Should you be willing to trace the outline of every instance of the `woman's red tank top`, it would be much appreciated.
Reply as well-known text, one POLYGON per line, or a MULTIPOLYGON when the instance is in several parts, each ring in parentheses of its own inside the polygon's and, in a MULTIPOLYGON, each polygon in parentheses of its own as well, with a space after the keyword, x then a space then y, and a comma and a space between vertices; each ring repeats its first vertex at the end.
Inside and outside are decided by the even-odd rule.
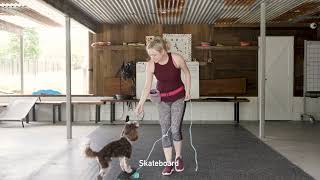
MULTIPOLYGON (((181 79, 181 69, 179 69, 175 67, 171 53, 168 53, 169 59, 167 63, 163 65, 158 64, 160 63, 155 63, 155 69, 154 73, 157 79, 157 89, 161 92, 159 93, 164 93, 172 91, 184 85, 181 79)), ((172 96, 162 97, 161 100, 165 102, 173 102, 185 96, 185 89, 177 94, 172 96)))

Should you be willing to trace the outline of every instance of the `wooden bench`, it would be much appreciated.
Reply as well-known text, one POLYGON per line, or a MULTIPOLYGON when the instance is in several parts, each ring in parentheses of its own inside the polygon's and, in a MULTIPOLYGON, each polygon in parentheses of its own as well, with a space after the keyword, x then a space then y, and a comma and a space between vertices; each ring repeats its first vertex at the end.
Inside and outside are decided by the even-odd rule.
POLYGON ((135 103, 139 101, 138 99, 130 99, 126 100, 110 99, 103 99, 102 101, 105 103, 103 104, 110 103, 110 121, 112 124, 115 120, 115 103, 120 102, 125 103, 129 103, 133 102, 135 103))
MULTIPOLYGON (((79 104, 85 104, 92 105, 96 105, 96 109, 95 122, 96 123, 100 122, 100 117, 101 105, 105 104, 104 103, 104 102, 99 100, 93 101, 89 101, 83 100, 85 101, 76 100, 78 101, 72 101, 71 108, 71 116, 72 123, 74 120, 74 105, 79 104)), ((58 120, 61 121, 61 106, 64 104, 66 104, 66 101, 39 101, 35 103, 38 104, 47 104, 52 105, 53 109, 52 111, 53 113, 53 125, 56 121, 56 110, 58 110, 58 120)), ((36 117, 34 113, 34 119, 32 120, 36 121, 36 117)))
POLYGON ((9 104, 7 103, 0 103, 0 107, 3 108, 7 107, 9 104))
MULTIPOLYGON (((101 105, 105 104, 105 102, 100 100, 81 101, 80 100, 76 101, 72 101, 71 108, 72 123, 74 120, 74 105, 86 104, 89 105, 94 105, 96 106, 95 119, 95 123, 96 123, 100 122, 101 118, 101 105)), ((65 101, 64 103, 66 103, 65 101)))
MULTIPOLYGON (((52 105, 52 117, 53 117, 52 119, 54 125, 56 122, 56 109, 58 109, 58 121, 61 121, 61 106, 64 101, 39 101, 35 103, 39 105, 43 104, 52 105)), ((33 106, 33 121, 36 121, 36 118, 35 109, 33 106)))
MULTIPOLYGON (((250 102, 249 99, 245 98, 241 98, 235 97, 233 98, 208 98, 192 99, 191 102, 229 102, 234 103, 234 120, 238 125, 239 121, 239 106, 240 102, 250 102)), ((139 101, 139 99, 122 100, 112 99, 103 99, 105 100, 101 100, 106 103, 110 103, 110 121, 112 124, 115 120, 115 103, 120 102, 124 103, 127 102, 133 102, 135 103, 139 101)), ((148 99, 147 101, 149 101, 148 99)))
POLYGON ((0 103, 0 114, 2 111, 3 110, 10 104, 8 103, 0 103))

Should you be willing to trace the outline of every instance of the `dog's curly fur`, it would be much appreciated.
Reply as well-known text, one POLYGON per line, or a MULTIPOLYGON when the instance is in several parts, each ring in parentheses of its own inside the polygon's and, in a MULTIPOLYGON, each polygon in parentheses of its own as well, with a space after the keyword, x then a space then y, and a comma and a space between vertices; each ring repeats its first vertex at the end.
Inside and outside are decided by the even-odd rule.
POLYGON ((124 128, 121 134, 121 138, 119 140, 113 141, 108 144, 101 149, 101 150, 97 152, 93 151, 90 147, 90 143, 88 143, 85 149, 85 155, 90 158, 97 158, 97 160, 100 165, 100 171, 99 175, 102 176, 106 176, 109 165, 111 158, 120 158, 120 165, 122 170, 127 171, 132 168, 128 165, 128 160, 130 159, 132 151, 132 147, 131 143, 139 138, 138 137, 138 133, 137 128, 138 130, 139 124, 136 122, 130 122, 130 121, 126 123, 124 128))

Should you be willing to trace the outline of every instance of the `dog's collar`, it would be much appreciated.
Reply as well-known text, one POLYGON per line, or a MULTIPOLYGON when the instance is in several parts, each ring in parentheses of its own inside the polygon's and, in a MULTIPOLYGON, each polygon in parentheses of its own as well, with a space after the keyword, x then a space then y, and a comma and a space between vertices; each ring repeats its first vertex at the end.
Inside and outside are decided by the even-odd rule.
POLYGON ((131 145, 132 143, 132 142, 127 136, 123 135, 122 134, 121 138, 125 138, 131 145))

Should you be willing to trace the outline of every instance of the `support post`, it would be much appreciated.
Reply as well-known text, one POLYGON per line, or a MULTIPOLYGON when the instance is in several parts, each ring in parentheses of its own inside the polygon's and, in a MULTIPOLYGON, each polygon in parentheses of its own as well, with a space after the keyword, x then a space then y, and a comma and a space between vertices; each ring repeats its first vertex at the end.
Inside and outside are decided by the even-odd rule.
POLYGON ((264 138, 265 134, 264 129, 265 131, 265 78, 266 50, 266 5, 264 0, 261 3, 260 7, 261 12, 260 23, 260 35, 261 39, 260 44, 260 59, 259 66, 261 67, 260 69, 259 86, 260 84, 259 93, 259 123, 259 136, 262 140, 264 138))
POLYGON ((70 28, 70 18, 71 17, 67 16, 65 18, 66 37, 66 117, 67 135, 67 139, 72 139, 72 124, 71 120, 72 116, 71 111, 72 105, 71 100, 72 102, 71 95, 71 47, 70 28))

